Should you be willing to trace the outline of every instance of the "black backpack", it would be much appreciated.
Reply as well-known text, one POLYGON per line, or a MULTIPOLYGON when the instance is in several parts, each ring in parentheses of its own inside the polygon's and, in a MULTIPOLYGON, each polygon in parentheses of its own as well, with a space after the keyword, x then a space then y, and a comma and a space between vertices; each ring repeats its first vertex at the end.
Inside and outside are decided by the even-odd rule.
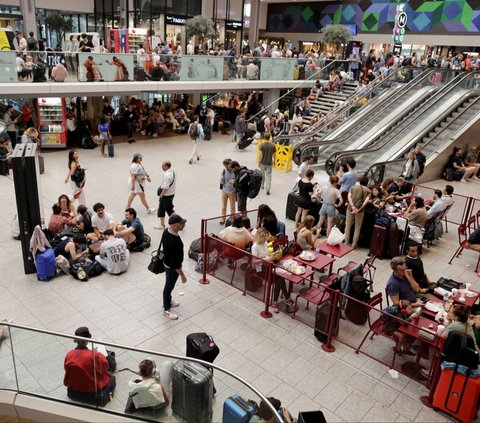
POLYGON ((357 275, 353 276, 351 280, 348 288, 348 292, 346 294, 360 301, 364 302, 368 302, 370 299, 370 288, 371 282, 364 278, 363 275, 357 275))
MULTIPOLYGON (((473 338, 465 333, 457 331, 451 331, 448 335, 445 341, 441 357, 442 361, 446 361, 455 363, 459 365, 463 365, 471 369, 476 369, 480 362, 478 353, 475 347, 475 342, 473 338)), ((466 325, 469 324, 467 321, 466 325)))
POLYGON ((261 187, 262 179, 262 173, 259 169, 252 170, 250 170, 250 177, 248 187, 248 198, 253 199, 257 197, 259 193, 261 187))
POLYGON ((29 37, 27 40, 27 49, 30 50, 35 50, 37 45, 37 40, 33 37, 29 37))

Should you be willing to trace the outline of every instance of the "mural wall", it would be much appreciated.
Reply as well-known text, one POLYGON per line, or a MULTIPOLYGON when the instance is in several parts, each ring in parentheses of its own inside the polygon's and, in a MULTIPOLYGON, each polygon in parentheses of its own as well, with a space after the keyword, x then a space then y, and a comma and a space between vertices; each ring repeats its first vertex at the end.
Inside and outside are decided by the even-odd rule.
POLYGON ((291 32, 316 33, 323 27, 333 24, 350 24, 357 25, 358 32, 373 33, 392 33, 397 3, 406 3, 406 11, 408 15, 407 33, 428 33, 435 35, 480 33, 480 0, 438 0, 434 1, 416 0, 405 0, 401 1, 393 0, 344 0, 342 4, 334 3, 269 4, 268 10, 267 27, 267 32, 291 32))

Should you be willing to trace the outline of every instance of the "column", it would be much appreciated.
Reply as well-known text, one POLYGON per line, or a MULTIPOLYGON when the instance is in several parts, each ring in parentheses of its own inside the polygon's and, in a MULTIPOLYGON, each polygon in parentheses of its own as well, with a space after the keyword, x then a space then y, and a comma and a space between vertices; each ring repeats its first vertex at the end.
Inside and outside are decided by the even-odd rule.
POLYGON ((268 109, 270 114, 272 114, 274 110, 278 108, 278 100, 280 96, 280 89, 269 89, 264 91, 263 96, 263 102, 262 106, 265 107, 269 106, 268 109))
POLYGON ((253 49, 258 40, 259 28, 259 18, 260 0, 251 0, 250 22, 249 29, 249 44, 251 49, 253 49))
POLYGON ((20 10, 23 16, 23 34, 25 38, 29 38, 28 37, 29 32, 33 32, 36 39, 38 39, 37 36, 36 8, 35 0, 19 0, 20 10))
POLYGON ((129 0, 120 0, 119 4, 120 10, 120 23, 119 28, 128 28, 127 7, 127 1, 129 0))

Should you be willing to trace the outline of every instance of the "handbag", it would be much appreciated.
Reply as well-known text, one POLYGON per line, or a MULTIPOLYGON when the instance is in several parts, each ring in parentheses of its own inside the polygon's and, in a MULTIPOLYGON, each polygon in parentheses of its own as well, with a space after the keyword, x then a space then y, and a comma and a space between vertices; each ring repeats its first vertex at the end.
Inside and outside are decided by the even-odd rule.
POLYGON ((339 227, 334 226, 331 230, 327 240, 327 244, 331 246, 335 246, 341 244, 344 240, 345 239, 345 235, 337 228, 339 227))
POLYGON ((152 252, 151 255, 151 260, 148 266, 148 270, 155 274, 165 273, 164 257, 164 253, 162 249, 161 251, 162 242, 161 242, 158 250, 152 252))

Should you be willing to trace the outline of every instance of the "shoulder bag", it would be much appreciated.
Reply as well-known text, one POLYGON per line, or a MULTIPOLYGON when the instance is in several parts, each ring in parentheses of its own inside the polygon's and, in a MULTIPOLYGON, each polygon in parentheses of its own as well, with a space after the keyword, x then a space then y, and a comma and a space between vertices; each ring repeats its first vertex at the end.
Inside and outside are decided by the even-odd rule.
POLYGON ((162 249, 161 250, 162 245, 162 241, 159 246, 158 250, 153 251, 151 254, 151 260, 149 265, 148 266, 148 270, 155 274, 165 273, 164 257, 164 253, 162 249))

